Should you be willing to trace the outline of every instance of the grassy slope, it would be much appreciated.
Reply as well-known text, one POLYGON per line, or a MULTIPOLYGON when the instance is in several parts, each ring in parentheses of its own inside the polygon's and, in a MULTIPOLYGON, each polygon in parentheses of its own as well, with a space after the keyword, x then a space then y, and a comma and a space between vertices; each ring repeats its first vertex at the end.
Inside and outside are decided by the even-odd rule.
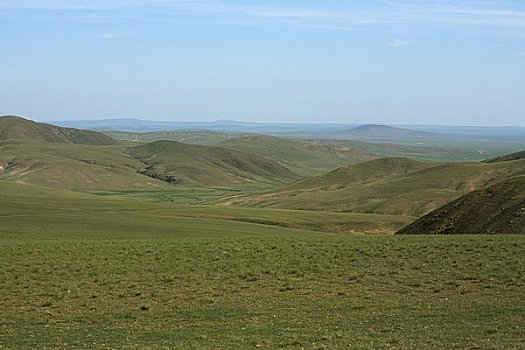
POLYGON ((348 147, 336 147, 319 144, 320 143, 286 139, 269 136, 259 135, 248 135, 229 139, 216 144, 217 146, 246 151, 263 156, 283 164, 295 172, 305 176, 313 176, 345 165, 375 158, 374 155, 364 153, 348 147))
POLYGON ((152 142, 162 140, 176 141, 189 144, 206 145, 212 145, 251 153, 262 156, 285 165, 291 170, 303 176, 317 175, 344 165, 375 158, 373 154, 362 152, 344 145, 328 145, 315 141, 303 141, 256 134, 225 133, 205 131, 175 131, 140 133, 135 133, 115 131, 105 133, 119 140, 142 142, 152 142))
POLYGON ((78 145, 63 143, 31 143, 15 141, 0 142, 0 179, 51 187, 81 190, 126 189, 162 189, 169 188, 167 184, 161 181, 144 176, 138 173, 146 166, 139 161, 124 153, 121 146, 96 146, 78 145))
POLYGON ((173 233, 185 233, 189 234, 221 232, 225 230, 235 232, 248 232, 257 231, 259 227, 268 226, 270 231, 280 229, 291 229, 324 232, 367 233, 391 233, 410 222, 413 217, 361 214, 327 213, 269 209, 191 206, 184 204, 153 203, 141 200, 116 199, 63 190, 31 186, 0 181, 2 226, 3 233, 12 232, 20 235, 44 238, 57 237, 58 232, 75 237, 82 238, 84 233, 89 233, 89 237, 103 238, 106 231, 117 237, 147 237, 156 236, 165 237, 173 233), (28 225, 27 218, 31 218, 32 225, 28 225))
POLYGON ((525 157, 525 151, 519 151, 521 152, 516 152, 511 154, 507 154, 502 156, 487 160, 485 162, 489 163, 493 163, 511 161, 515 160, 524 159, 525 157))
POLYGON ((118 144, 115 140, 101 133, 85 130, 81 130, 69 128, 64 128, 42 123, 37 123, 20 117, 10 116, 0 116, 0 141, 11 140, 20 140, 34 142, 57 143, 67 143, 104 146, 118 144))
POLYGON ((0 117, 0 178, 25 183, 80 190, 128 190, 163 189, 170 188, 166 182, 197 186, 235 186, 250 184, 284 183, 296 180, 299 176, 281 165, 268 159, 244 152, 215 147, 190 145, 174 142, 157 142, 130 148, 123 145, 115 145, 116 141, 105 135, 95 132, 64 128, 34 122, 17 117, 0 117))
POLYGON ((415 233, 447 234, 470 233, 520 233, 525 234, 525 176, 518 176, 513 178, 501 181, 484 189, 471 192, 453 202, 446 205, 426 215, 399 231, 400 234, 415 233))
POLYGON ((409 160, 380 159, 347 167, 271 192, 243 197, 235 197, 224 201, 229 204, 278 208, 314 210, 349 211, 353 212, 421 216, 455 199, 468 192, 483 186, 488 182, 506 178, 512 174, 516 175, 525 173, 525 162, 487 164, 479 163, 463 163, 427 164, 409 160))
MULTIPOLYGON (((7 349, 46 348, 171 348, 178 349, 259 348, 320 349, 377 348, 523 348, 525 330, 518 326, 525 322, 525 264, 520 257, 525 247, 525 236, 393 236, 365 237, 329 234, 228 220, 216 216, 229 214, 227 207, 211 213, 204 208, 174 208, 166 205, 104 198, 84 194, 0 182, 1 246, 3 269, 0 278, 0 346, 7 349)), ((247 209, 238 215, 252 218, 258 209, 247 209)), ((274 211, 262 210, 260 216, 287 216, 274 211)), ((310 213, 304 213, 303 220, 309 219, 310 213)))
POLYGON ((219 147, 195 145, 191 145, 170 141, 158 141, 151 143, 130 148, 127 152, 151 167, 151 171, 159 175, 173 176, 176 180, 185 185, 193 185, 204 184, 214 186, 233 186, 254 183, 284 183, 296 180, 300 177, 280 164, 263 157, 244 152, 219 147))
POLYGON ((289 182, 298 179, 298 175, 293 173, 281 165, 264 158, 243 152, 214 147, 187 145, 176 143, 156 143, 131 148, 127 146, 93 146, 62 143, 32 143, 16 141, 0 142, 0 178, 23 183, 78 190, 139 190, 168 189, 174 186, 155 178, 140 173, 150 166, 154 173, 172 175, 181 181, 181 185, 198 186, 234 186, 245 185, 260 186, 264 184, 289 182))
POLYGON ((160 189, 167 188, 166 183, 143 176, 138 173, 144 168, 144 164, 123 153, 123 147, 117 145, 116 141, 103 134, 95 132, 75 129, 63 128, 36 122, 17 117, 0 117, 0 179, 59 188, 64 188, 80 190, 105 189, 160 189))

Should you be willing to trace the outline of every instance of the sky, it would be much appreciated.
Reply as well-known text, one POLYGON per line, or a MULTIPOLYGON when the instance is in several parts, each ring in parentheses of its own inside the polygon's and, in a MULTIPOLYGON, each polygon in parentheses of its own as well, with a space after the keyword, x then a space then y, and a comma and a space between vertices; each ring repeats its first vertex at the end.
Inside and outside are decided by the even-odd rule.
POLYGON ((115 118, 131 118, 179 121, 211 121, 221 119, 245 121, 468 125, 525 125, 525 0, 480 1, 338 0, 51 0, 0 0, 0 115, 13 114, 40 121, 115 118))

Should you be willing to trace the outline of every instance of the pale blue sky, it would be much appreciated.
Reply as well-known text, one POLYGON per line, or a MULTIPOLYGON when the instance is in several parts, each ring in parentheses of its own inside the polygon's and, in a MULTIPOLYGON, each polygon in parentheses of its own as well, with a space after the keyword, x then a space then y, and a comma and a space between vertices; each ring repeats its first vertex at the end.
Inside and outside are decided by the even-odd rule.
POLYGON ((391 0, 377 1, 305 0, 301 1, 161 0, 0 0, 0 114, 16 114, 39 120, 91 119, 126 117, 161 120, 202 121, 225 119, 252 121, 444 124, 453 125, 525 125, 525 1, 413 1, 391 0))

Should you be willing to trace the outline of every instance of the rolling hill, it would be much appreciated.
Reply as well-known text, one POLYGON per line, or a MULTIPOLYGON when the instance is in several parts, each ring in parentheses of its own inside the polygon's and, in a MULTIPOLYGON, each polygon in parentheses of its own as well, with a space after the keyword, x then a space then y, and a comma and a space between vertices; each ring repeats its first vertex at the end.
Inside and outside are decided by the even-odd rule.
POLYGON ((173 141, 157 141, 152 143, 133 147, 127 150, 127 153, 147 165, 143 174, 170 182, 191 185, 232 186, 241 184, 282 183, 296 181, 300 176, 292 172, 282 165, 269 159, 245 152, 218 147, 197 145, 190 145, 173 141))
POLYGON ((471 191, 501 180, 525 173, 525 160, 508 163, 487 164, 479 163, 426 163, 408 159, 385 158, 352 165, 269 192, 224 200, 223 204, 292 209, 336 211, 421 216, 471 191))
POLYGON ((12 141, 0 142, 0 179, 23 183, 49 187, 79 190, 113 190, 117 189, 142 190, 164 189, 170 186, 165 182, 144 176, 139 172, 147 167, 138 160, 125 153, 123 146, 94 146, 63 143, 43 143, 12 141))
POLYGON ((282 165, 260 156, 226 148, 182 144, 177 142, 161 141, 134 147, 116 144, 117 142, 105 135, 95 132, 64 128, 34 122, 17 117, 2 117, 0 121, 2 139, 0 141, 0 179, 35 185, 78 190, 145 190, 166 189, 178 184, 193 186, 234 186, 245 184, 258 186, 273 183, 285 183, 295 181, 301 177, 282 165))
POLYGON ((227 139, 217 144, 217 146, 253 153, 271 159, 284 165, 291 170, 304 176, 309 176, 318 175, 330 170, 346 165, 354 163, 373 159, 378 157, 372 154, 363 152, 346 146, 331 146, 312 141, 306 141, 280 138, 271 136, 252 134, 227 139))
POLYGON ((59 127, 47 124, 34 122, 20 117, 12 116, 2 116, 0 119, 0 141, 14 140, 30 142, 63 143, 104 146, 111 145, 117 145, 117 141, 101 133, 93 131, 59 127))
POLYGON ((397 234, 448 234, 471 233, 518 233, 525 234, 525 176, 520 176, 502 181, 486 188, 471 192, 448 204, 426 215, 398 231, 397 234))
POLYGON ((510 154, 505 155, 484 161, 484 162, 489 163, 505 162, 523 159, 525 158, 525 151, 519 151, 521 152, 517 152, 510 154))
POLYGON ((135 133, 118 131, 104 132, 111 137, 124 141, 143 142, 151 142, 163 140, 176 141, 191 144, 216 146, 250 153, 265 157, 281 164, 293 171, 303 176, 309 176, 318 175, 341 166, 376 158, 374 154, 361 151, 345 145, 329 145, 316 141, 296 140, 258 134, 228 133, 209 131, 165 131, 142 133, 135 133))
POLYGON ((274 183, 284 183, 298 180, 299 176, 281 165, 262 157, 243 152, 215 147, 189 145, 168 141, 160 141, 131 148, 123 146, 94 146, 57 143, 33 143, 13 141, 0 142, 0 179, 36 185, 77 190, 151 190, 172 188, 174 184, 181 185, 206 187, 211 186, 237 186, 243 184, 258 185, 274 183))
POLYGON ((42 123, 38 123, 18 117, 0 117, 0 179, 23 183, 50 187, 81 190, 132 189, 162 189, 168 185, 160 181, 145 177, 139 173, 145 167, 141 162, 122 152, 124 147, 118 145, 117 141, 97 132, 58 127, 42 123))

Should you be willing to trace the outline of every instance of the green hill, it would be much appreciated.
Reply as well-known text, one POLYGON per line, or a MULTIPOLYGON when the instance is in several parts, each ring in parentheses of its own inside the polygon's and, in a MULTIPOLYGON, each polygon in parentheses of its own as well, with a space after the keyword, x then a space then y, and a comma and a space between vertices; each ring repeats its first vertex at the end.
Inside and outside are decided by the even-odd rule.
POLYGON ((399 234, 412 234, 416 233, 439 234, 480 233, 518 233, 525 234, 525 176, 518 176, 495 184, 484 189, 473 191, 446 205, 426 215, 407 226, 397 232, 399 234))
POLYGON ((147 167, 138 160, 125 153, 123 146, 99 146, 81 145, 66 143, 38 143, 14 141, 0 142, 0 179, 28 184, 77 190, 107 190, 126 189, 130 190, 159 189, 167 188, 169 184, 145 176, 139 173, 147 167))
POLYGON ((525 151, 519 151, 521 152, 517 152, 510 154, 505 155, 484 161, 484 162, 489 163, 505 162, 523 159, 525 158, 525 151))
POLYGON ((12 116, 2 116, 0 119, 0 141, 15 140, 32 142, 53 143, 66 143, 104 146, 117 144, 117 141, 101 133, 93 131, 59 127, 47 124, 34 122, 20 117, 12 116))
POLYGON ((373 154, 357 150, 347 145, 329 145, 316 141, 309 141, 289 139, 258 134, 236 133, 228 133, 209 131, 165 131, 142 133, 137 133, 116 131, 104 132, 113 138, 124 141, 143 142, 143 143, 164 140, 181 142, 186 144, 211 145, 252 153, 265 157, 281 164, 293 171, 303 176, 309 176, 318 175, 338 167, 375 158, 373 154))
POLYGON ((325 174, 304 180, 290 187, 298 189, 325 189, 325 190, 346 188, 352 186, 356 186, 379 181, 397 176, 401 176, 430 166, 431 164, 403 158, 382 158, 378 159, 338 168, 325 174))
POLYGON ((245 184, 278 183, 290 182, 298 179, 299 175, 292 172, 282 165, 266 158, 244 152, 219 147, 192 145, 171 141, 158 141, 151 143, 130 148, 126 152, 148 166, 143 173, 148 176, 170 182, 188 185, 233 186, 245 184))
POLYGON ((525 174, 525 161, 493 164, 473 163, 424 163, 406 159, 397 159, 385 158, 353 165, 276 190, 260 194, 233 198, 224 201, 225 204, 308 210, 321 210, 421 216, 473 190, 481 188, 486 184, 505 179, 514 175, 525 174))
POLYGON ((133 147, 118 145, 116 141, 101 133, 57 127, 41 123, 37 123, 18 117, 1 117, 0 122, 0 179, 35 185, 78 190, 144 190, 167 189, 173 184, 182 184, 192 186, 235 186, 243 184, 256 184, 285 183, 297 180, 301 177, 289 170, 284 166, 266 158, 240 151, 218 147, 189 145, 177 142, 161 141, 133 147))
POLYGON ((306 176, 318 175, 341 166, 372 159, 377 156, 369 154, 344 146, 340 147, 324 145, 313 141, 303 141, 253 134, 230 138, 217 144, 217 146, 233 149, 246 151, 255 154, 266 157, 282 164, 297 173, 306 176))
POLYGON ((117 146, 101 146, 79 145, 67 143, 38 143, 15 141, 0 142, 0 179, 36 185, 77 190, 144 190, 169 189, 174 184, 205 187, 214 186, 260 185, 275 183, 281 184, 297 180, 299 176, 281 165, 268 159, 244 152, 215 147, 191 145, 168 141, 160 141, 135 147, 117 146))

